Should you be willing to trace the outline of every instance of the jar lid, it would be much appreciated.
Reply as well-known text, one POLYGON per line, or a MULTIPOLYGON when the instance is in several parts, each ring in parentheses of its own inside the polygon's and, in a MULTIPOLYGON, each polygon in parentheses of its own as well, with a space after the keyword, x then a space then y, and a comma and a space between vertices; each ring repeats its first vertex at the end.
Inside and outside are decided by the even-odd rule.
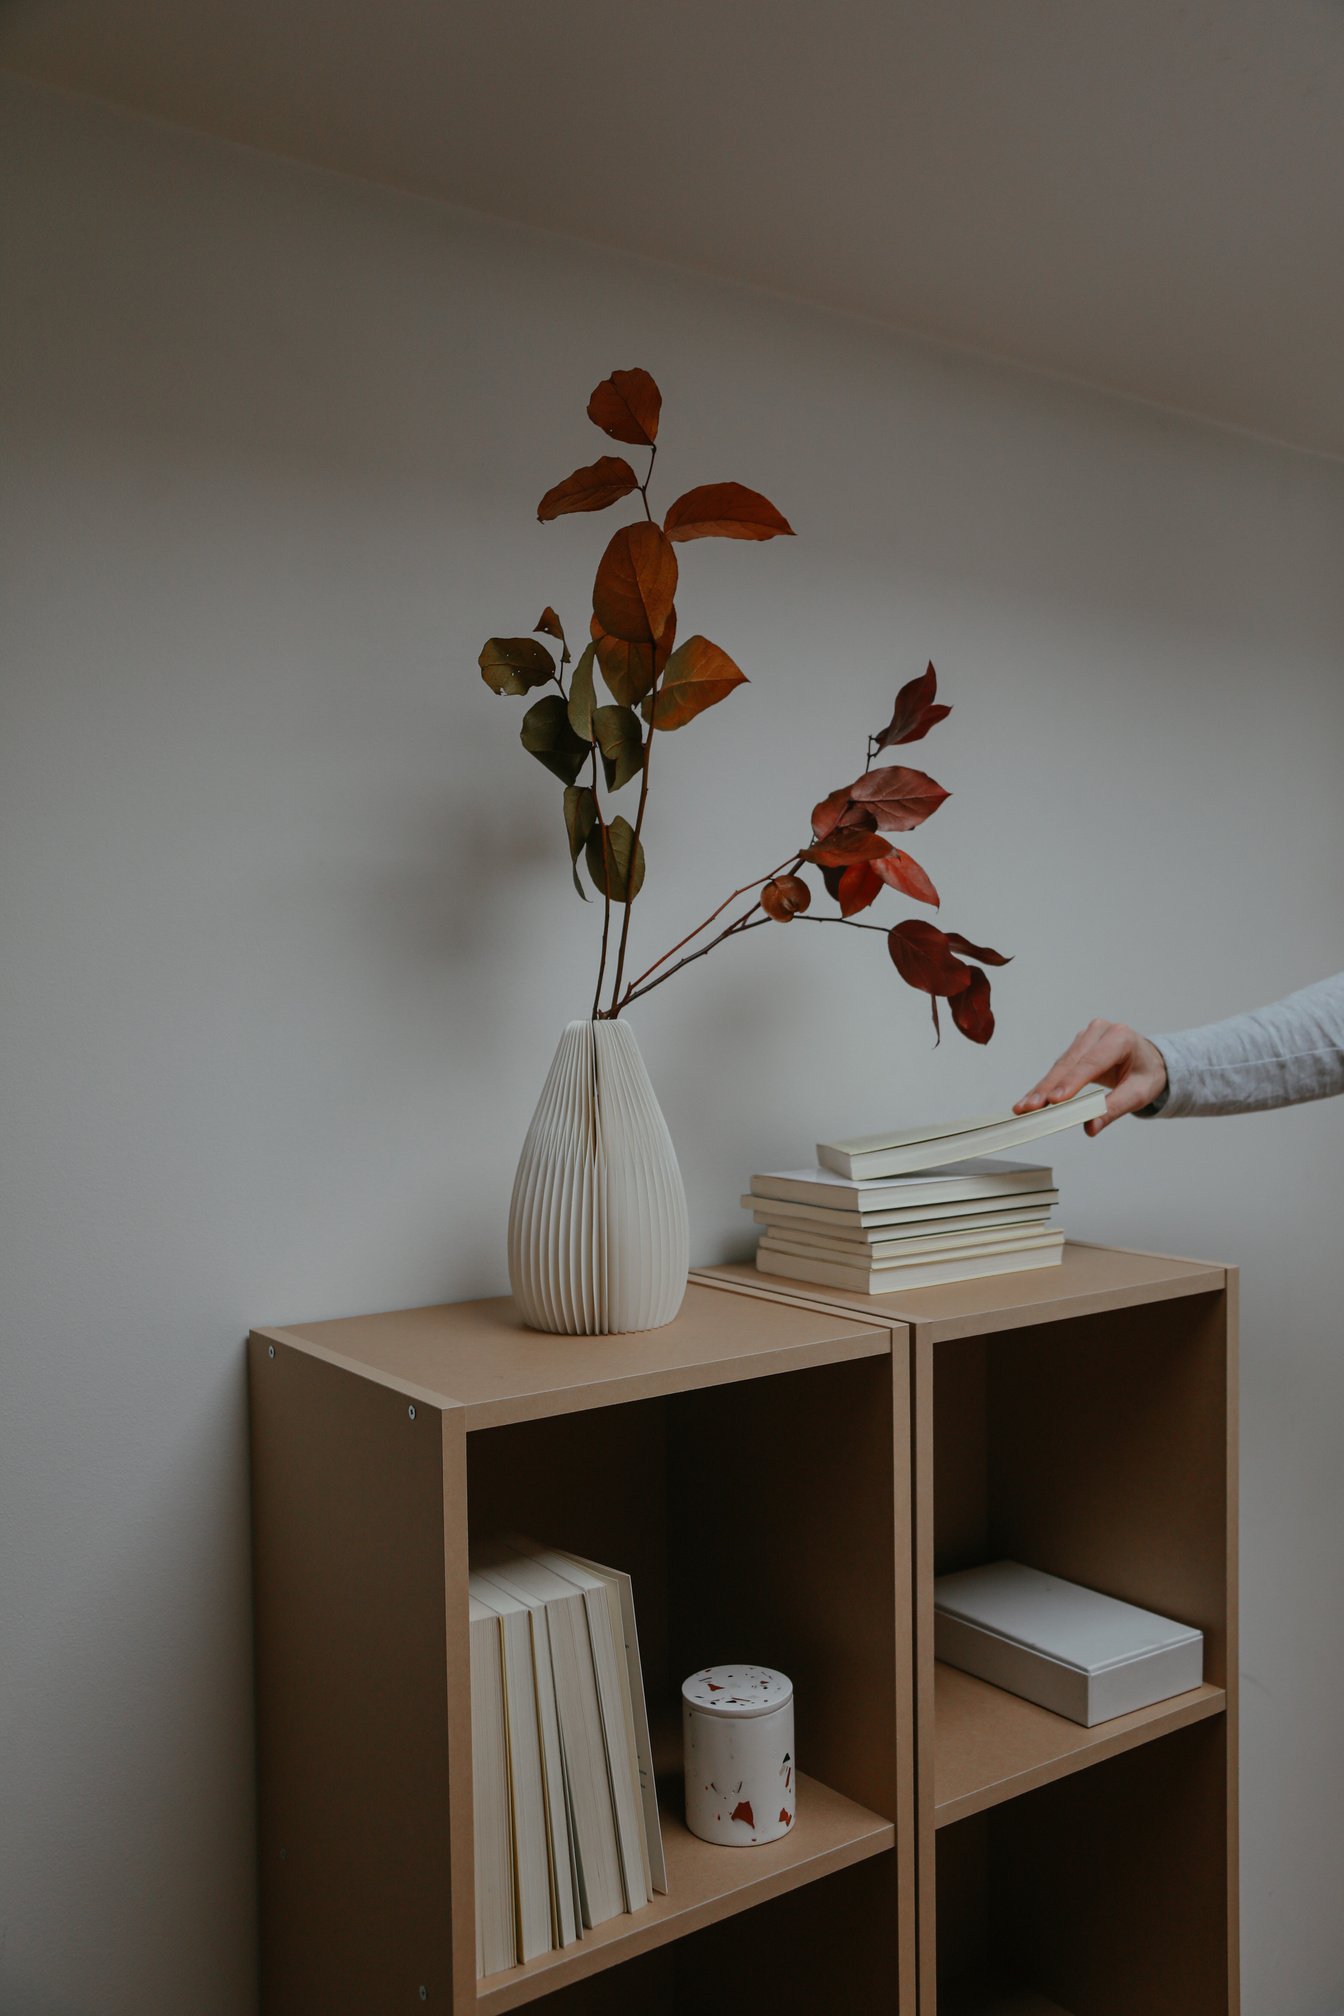
POLYGON ((682 1694, 684 1701, 697 1711, 742 1718, 764 1715, 780 1709, 792 1700, 793 1688, 789 1678, 776 1670, 752 1665, 722 1665, 698 1670, 683 1683, 682 1694))

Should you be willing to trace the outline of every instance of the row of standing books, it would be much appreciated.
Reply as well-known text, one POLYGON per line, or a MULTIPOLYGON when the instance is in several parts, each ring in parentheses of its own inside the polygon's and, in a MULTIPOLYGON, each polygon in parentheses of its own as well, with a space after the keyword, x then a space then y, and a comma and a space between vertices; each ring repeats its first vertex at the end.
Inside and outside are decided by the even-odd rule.
POLYGON ((624 1572, 511 1535, 507 1540, 473 1551, 469 1586, 477 1975, 493 1974, 579 1940, 585 1932, 624 1912, 638 1911, 667 1883, 631 1581, 624 1572))
POLYGON ((818 1145, 816 1167, 757 1173, 741 1202, 762 1229, 755 1261, 760 1272, 871 1294, 941 1285, 983 1276, 1055 1265, 1062 1259, 1064 1235, 1050 1220, 1059 1193, 1050 1167, 1005 1159, 999 1152, 1096 1117, 1104 1108, 1104 1092, 1092 1087, 1076 1098, 1026 1115, 999 1115, 818 1145))

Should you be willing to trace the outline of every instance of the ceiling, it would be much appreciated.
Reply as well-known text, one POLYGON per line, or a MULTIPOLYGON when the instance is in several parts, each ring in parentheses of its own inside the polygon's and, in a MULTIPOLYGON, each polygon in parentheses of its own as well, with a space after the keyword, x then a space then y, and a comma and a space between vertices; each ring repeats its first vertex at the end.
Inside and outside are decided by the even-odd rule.
POLYGON ((530 223, 782 291, 1339 456, 1344 444, 1344 0, 830 0, 249 0, 8 0, 0 9, 0 66, 261 147, 530 223))

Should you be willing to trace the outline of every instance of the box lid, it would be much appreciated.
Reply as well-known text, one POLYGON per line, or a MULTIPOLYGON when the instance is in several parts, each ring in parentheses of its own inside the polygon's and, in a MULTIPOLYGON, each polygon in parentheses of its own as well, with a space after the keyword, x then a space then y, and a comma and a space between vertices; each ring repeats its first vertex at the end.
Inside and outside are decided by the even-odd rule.
POLYGON ((934 1590, 935 1610, 1091 1676, 1203 1637, 1199 1630, 1013 1561, 1003 1561, 937 1578, 934 1590))

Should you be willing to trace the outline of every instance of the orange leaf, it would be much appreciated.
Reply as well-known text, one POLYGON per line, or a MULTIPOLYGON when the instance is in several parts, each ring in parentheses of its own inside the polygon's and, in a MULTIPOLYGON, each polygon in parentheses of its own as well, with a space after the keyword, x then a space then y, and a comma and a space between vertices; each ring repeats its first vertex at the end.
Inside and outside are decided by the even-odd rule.
POLYGON ((667 511, 664 528, 670 538, 680 542, 713 535, 759 542, 780 535, 792 535, 792 527, 764 496, 737 483, 720 483, 695 487, 676 500, 667 511))
POLYGON ((577 469, 561 483, 548 490, 537 507, 538 520, 546 523, 562 515, 602 509, 628 495, 638 487, 638 478, 625 458, 604 456, 595 463, 577 469))
MULTIPOLYGON (((875 865, 875 872, 889 885, 907 895, 940 908, 940 900, 937 892, 926 872, 912 857, 900 850, 894 848, 891 853, 875 865)), ((956 949, 963 950, 968 948, 959 944, 956 949)))
POLYGON ((831 793, 814 808, 811 819, 813 833, 818 840, 826 838, 836 827, 858 825, 873 829, 877 826, 876 815, 870 810, 853 806, 849 787, 844 787, 831 793))
POLYGON ((990 1041, 994 1032, 995 1021, 990 1002, 991 991, 989 979, 980 969, 972 969, 972 977, 967 986, 951 996, 950 1005, 954 1021, 959 1030, 971 1041, 984 1044, 990 1041))
POLYGON ((910 919, 894 927, 888 935, 890 955, 903 979, 911 986, 934 995, 953 996, 970 985, 973 970, 954 955, 948 935, 924 919, 910 919))
POLYGON ((726 698, 733 689, 746 681, 744 674, 729 656, 703 636, 689 637, 669 658, 661 684, 653 697, 652 722, 655 729, 670 730, 683 726, 701 712, 726 698))
POLYGON ((588 403, 588 417, 612 438, 634 445, 653 445, 657 436, 662 394, 648 371, 637 369, 614 371, 596 387, 588 403))
POLYGON ((897 696, 891 722, 875 739, 877 748, 912 742, 923 738, 929 730, 952 711, 950 706, 935 702, 937 683, 935 668, 930 661, 924 674, 902 687, 897 696))
POLYGON ((869 906, 880 892, 883 886, 880 870, 886 863, 861 860, 843 869, 840 875, 836 894, 842 916, 848 917, 869 906))
POLYGON ((950 794, 924 773, 899 765, 869 771, 848 788, 853 803, 871 808, 879 828, 906 831, 922 824, 950 794))
POLYGON ((672 609, 679 570, 674 550, 660 529, 647 521, 622 527, 612 538, 600 562, 594 588, 593 606, 596 619, 604 633, 631 642, 653 642, 661 637, 672 609))
POLYGON ((633 706, 646 696, 662 672, 675 642, 676 614, 675 608, 669 615, 665 628, 656 646, 608 636, 594 617, 591 626, 597 657, 607 686, 619 704, 633 706))
POLYGON ((795 875, 786 875, 768 881, 763 888, 760 899, 761 906, 773 920, 783 922, 791 921, 794 916, 806 910, 810 906, 811 893, 805 881, 795 875))
POLYGON ((802 857, 824 867, 847 867, 857 861, 876 860, 891 852, 890 843, 865 827, 849 826, 834 830, 831 835, 804 852, 802 857))

